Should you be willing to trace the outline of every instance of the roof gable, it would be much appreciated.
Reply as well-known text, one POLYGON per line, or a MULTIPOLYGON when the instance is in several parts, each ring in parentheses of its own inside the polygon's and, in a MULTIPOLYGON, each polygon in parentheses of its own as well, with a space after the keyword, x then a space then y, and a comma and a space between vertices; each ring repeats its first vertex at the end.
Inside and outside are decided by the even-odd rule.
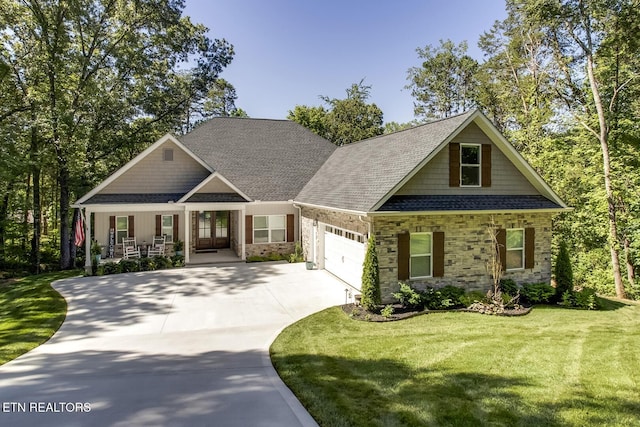
POLYGON ((476 109, 456 116, 431 122, 406 130, 378 137, 341 147, 334 153, 299 194, 295 201, 305 204, 321 206, 364 213, 378 210, 433 159, 458 135, 472 123, 478 126, 491 141, 535 189, 534 193, 546 197, 559 207, 566 208, 566 206, 509 142, 504 138, 484 115, 476 109))
MULTIPOLYGON (((179 141, 171 135, 167 134, 122 167, 89 192, 75 202, 81 204, 89 201, 93 203, 100 198, 93 197, 99 195, 138 194, 159 194, 184 195, 213 171, 212 169, 179 141), (164 149, 172 150, 172 161, 163 162, 164 149)), ((110 195, 109 200, 114 199, 110 195)))
POLYGON ((442 144, 446 143, 474 113, 470 112, 446 119, 431 122, 406 130, 373 138, 343 146, 336 150, 299 194, 295 200, 304 203, 360 212, 370 212, 381 201, 391 196, 398 185, 403 183, 426 163, 442 144))

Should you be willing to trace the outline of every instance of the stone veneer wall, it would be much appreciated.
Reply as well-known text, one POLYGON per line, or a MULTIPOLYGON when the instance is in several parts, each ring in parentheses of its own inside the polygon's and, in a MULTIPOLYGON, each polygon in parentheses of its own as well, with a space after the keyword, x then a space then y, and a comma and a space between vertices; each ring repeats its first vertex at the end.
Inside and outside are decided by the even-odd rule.
POLYGON ((408 281, 418 289, 428 286, 437 287, 452 285, 463 287, 469 290, 487 290, 492 282, 486 266, 489 254, 490 242, 487 230, 492 215, 497 226, 505 229, 535 227, 535 237, 534 268, 505 272, 503 277, 513 279, 518 283, 549 282, 551 278, 551 253, 552 213, 529 214, 513 214, 477 214, 463 215, 403 216, 374 217, 374 227, 379 261, 381 289, 384 301, 393 300, 391 294, 399 289, 397 275, 397 234, 405 232, 428 232, 441 231, 445 233, 444 254, 445 260, 444 277, 440 277, 408 281))
MULTIPOLYGON (((369 224, 370 218, 364 218, 360 219, 358 215, 316 208, 302 207, 301 212, 301 234, 303 251, 306 259, 310 260, 309 256, 312 252, 311 250, 312 246, 313 226, 314 221, 335 226, 341 228, 357 232, 366 236, 369 231, 369 224)), ((316 247, 314 253, 318 253, 319 248, 316 247)))
POLYGON ((269 243, 247 244, 245 246, 245 252, 247 257, 254 256, 267 256, 275 253, 283 255, 292 254, 295 250, 295 242, 285 242, 283 243, 269 243))

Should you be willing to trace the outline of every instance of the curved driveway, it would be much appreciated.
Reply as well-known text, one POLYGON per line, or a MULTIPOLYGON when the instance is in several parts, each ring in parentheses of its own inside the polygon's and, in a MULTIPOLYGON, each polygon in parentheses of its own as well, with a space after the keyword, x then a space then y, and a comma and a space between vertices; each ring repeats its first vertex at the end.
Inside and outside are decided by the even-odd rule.
POLYGON ((269 362, 268 347, 282 328, 314 312, 345 302, 345 285, 324 271, 308 271, 303 264, 280 264, 261 263, 204 267, 64 280, 53 285, 68 301, 67 319, 49 342, 0 367, 0 425, 13 426, 251 426, 303 426, 317 425, 278 377, 269 362))

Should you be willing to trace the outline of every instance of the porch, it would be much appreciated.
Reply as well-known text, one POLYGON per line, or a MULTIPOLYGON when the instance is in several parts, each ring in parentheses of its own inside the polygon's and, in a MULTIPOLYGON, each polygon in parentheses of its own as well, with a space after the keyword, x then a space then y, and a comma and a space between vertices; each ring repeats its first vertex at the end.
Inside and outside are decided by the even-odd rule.
POLYGON ((224 249, 219 249, 214 252, 192 253, 191 252, 189 262, 185 265, 190 266, 211 264, 226 263, 241 262, 245 262, 232 249, 226 248, 224 249))

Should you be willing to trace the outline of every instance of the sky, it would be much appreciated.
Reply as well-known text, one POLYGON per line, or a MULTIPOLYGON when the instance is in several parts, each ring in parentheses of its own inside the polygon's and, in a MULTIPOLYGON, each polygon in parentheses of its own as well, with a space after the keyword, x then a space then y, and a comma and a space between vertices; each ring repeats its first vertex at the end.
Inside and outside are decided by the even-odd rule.
POLYGON ((364 78, 364 84, 371 86, 369 102, 374 102, 384 112, 384 121, 404 123, 413 120, 413 98, 406 87, 409 68, 421 65, 415 49, 428 45, 439 46, 439 40, 449 39, 457 44, 467 40, 470 56, 482 61, 482 52, 476 47, 480 35, 491 28, 494 22, 505 18, 504 0, 398 0, 392 1, 364 0, 186 0, 185 14, 191 17, 192 21, 209 27, 209 38, 225 39, 234 46, 235 58, 220 76, 235 86, 238 98, 235 104, 253 118, 284 119, 296 105, 322 106, 321 96, 341 99, 346 97, 346 89, 364 78))

